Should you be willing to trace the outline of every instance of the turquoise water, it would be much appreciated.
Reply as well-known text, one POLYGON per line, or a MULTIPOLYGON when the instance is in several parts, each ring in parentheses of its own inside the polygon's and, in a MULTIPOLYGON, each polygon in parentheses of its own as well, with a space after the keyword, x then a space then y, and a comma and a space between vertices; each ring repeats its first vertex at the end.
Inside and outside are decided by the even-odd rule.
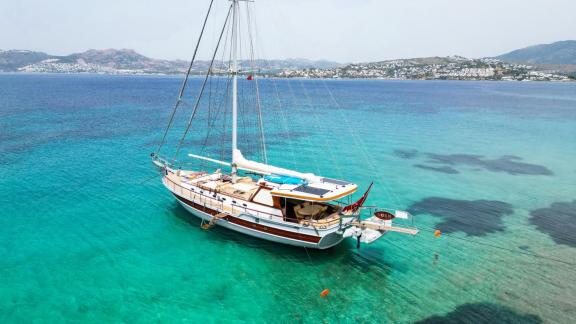
MULTIPOLYGON (((263 102, 270 163, 354 181, 363 188, 375 180, 368 204, 411 210, 423 233, 413 238, 394 233, 357 251, 353 240, 326 251, 309 251, 258 240, 219 228, 203 231, 198 220, 187 214, 161 185, 154 172, 148 157, 159 141, 180 82, 176 77, 60 75, 0 75, 0 322, 225 322, 459 322, 572 323, 576 316, 576 84, 478 82, 277 80, 285 108, 282 112, 270 101, 263 102), (325 287, 331 291, 326 299, 318 295, 325 287), (435 239, 432 230, 441 229, 444 235, 435 239), (326 86, 341 106, 333 105, 326 86)), ((186 147, 195 152, 204 135, 207 117, 202 114, 186 147)), ((215 157, 228 154, 216 140, 205 147, 215 157)), ((257 145, 242 139, 240 146, 251 157, 257 156, 257 145)), ((263 97, 274 92, 271 80, 261 80, 263 97)), ((192 89, 199 87, 200 79, 192 79, 192 89)), ((254 130, 247 120, 246 134, 254 130)), ((179 117, 178 132, 185 121, 179 117)))

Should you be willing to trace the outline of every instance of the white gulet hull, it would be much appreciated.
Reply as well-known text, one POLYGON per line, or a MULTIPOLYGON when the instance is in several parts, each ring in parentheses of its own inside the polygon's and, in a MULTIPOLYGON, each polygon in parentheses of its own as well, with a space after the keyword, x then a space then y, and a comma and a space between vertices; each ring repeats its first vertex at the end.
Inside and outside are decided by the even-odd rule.
MULTIPOLYGON (((295 246, 319 249, 326 249, 334 246, 340 243, 344 238, 343 234, 344 230, 337 225, 330 228, 322 229, 285 222, 281 223, 251 214, 248 209, 238 213, 229 214, 216 220, 214 224, 235 231, 258 238, 274 242, 295 246)), ((209 222, 218 214, 223 212, 214 207, 210 200, 214 197, 197 193, 193 193, 164 178, 164 184, 173 194, 179 203, 189 212, 193 215, 209 222)))

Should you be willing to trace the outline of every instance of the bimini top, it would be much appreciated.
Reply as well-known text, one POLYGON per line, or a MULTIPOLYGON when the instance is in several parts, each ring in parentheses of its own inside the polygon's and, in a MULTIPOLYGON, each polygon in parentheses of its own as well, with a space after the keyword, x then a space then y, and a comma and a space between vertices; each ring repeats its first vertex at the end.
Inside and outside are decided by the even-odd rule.
POLYGON ((283 184, 271 190, 271 195, 276 197, 291 198, 309 201, 330 201, 342 198, 352 194, 357 190, 357 186, 358 185, 340 180, 326 178, 322 178, 317 182, 311 182, 303 184, 283 184))

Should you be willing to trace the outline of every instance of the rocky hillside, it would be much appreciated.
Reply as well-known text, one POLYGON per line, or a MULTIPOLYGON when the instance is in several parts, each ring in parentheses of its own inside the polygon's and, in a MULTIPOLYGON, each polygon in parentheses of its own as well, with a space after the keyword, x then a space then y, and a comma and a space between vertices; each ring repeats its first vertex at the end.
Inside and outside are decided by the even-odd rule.
MULTIPOLYGON (((0 72, 36 72, 59 73, 98 73, 121 74, 176 74, 185 73, 189 63, 182 60, 160 60, 147 57, 129 49, 107 49, 105 50, 89 50, 85 52, 62 56, 50 55, 46 53, 20 50, 0 51, 0 72)), ((303 59, 287 59, 285 60, 258 60, 253 63, 248 61, 241 61, 239 65, 249 69, 253 65, 262 71, 271 72, 277 72, 288 69, 297 69, 317 67, 322 68, 329 68, 339 66, 338 63, 326 61, 315 61, 303 59)), ((194 66, 193 73, 205 73, 209 66, 209 61, 198 60, 194 66)), ((217 61, 214 66, 216 71, 227 70, 227 64, 217 61)))
POLYGON ((48 59, 52 56, 42 52, 38 52, 22 50, 12 50, 4 51, 0 50, 0 71, 11 72, 17 71, 21 67, 39 62, 48 59))
POLYGON ((508 62, 521 63, 539 65, 576 65, 576 40, 568 40, 566 41, 561 41, 549 44, 544 44, 532 46, 516 50, 496 57, 498 59, 508 62))

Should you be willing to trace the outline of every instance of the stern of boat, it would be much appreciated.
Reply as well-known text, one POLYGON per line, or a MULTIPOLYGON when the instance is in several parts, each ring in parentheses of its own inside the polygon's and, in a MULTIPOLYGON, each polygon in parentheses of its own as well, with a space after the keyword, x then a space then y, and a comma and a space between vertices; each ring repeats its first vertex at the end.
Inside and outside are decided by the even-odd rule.
POLYGON ((344 231, 343 236, 344 238, 351 237, 356 239, 359 247, 361 243, 371 244, 389 232, 393 232, 411 235, 417 235, 420 231, 412 226, 408 226, 404 223, 410 222, 414 217, 406 211, 380 208, 376 207, 362 207, 364 212, 359 212, 354 220, 350 222, 350 226, 344 231), (394 224, 394 220, 401 220, 403 224, 398 225, 394 224), (367 214, 371 216, 367 218, 361 217, 362 214, 367 214))

